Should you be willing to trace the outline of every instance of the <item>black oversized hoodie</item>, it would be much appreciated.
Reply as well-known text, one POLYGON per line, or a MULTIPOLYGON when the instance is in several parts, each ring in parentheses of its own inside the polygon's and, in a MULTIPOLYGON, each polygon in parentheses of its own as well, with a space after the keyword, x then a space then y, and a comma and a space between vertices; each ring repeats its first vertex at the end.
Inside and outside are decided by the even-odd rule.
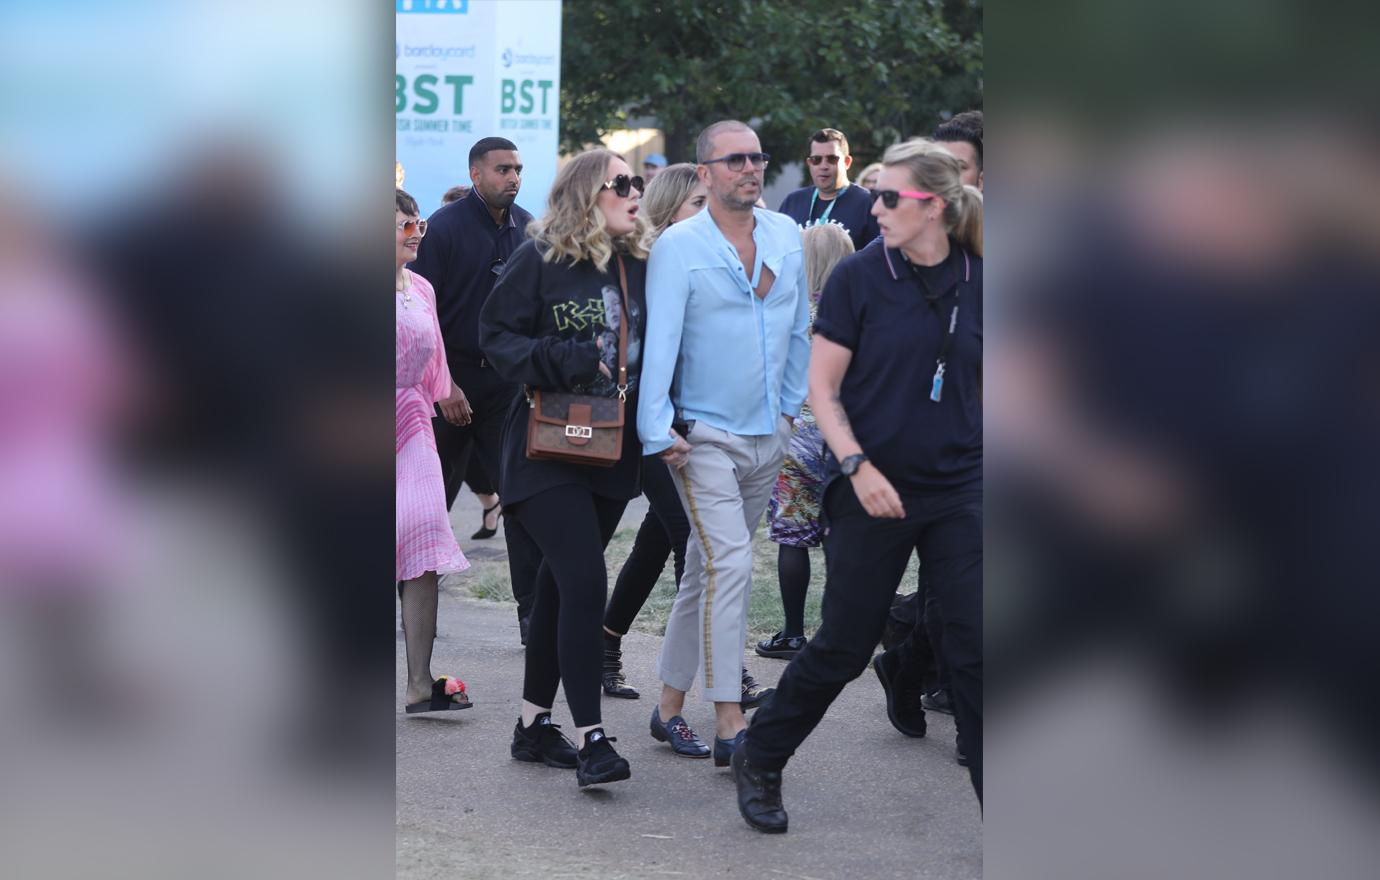
MULTIPOLYGON (((617 397, 616 383, 597 371, 600 358, 617 377, 619 323, 623 318, 617 259, 611 259, 605 271, 599 271, 590 261, 543 261, 537 242, 529 240, 514 250, 480 314, 479 335, 483 354, 502 378, 535 389, 617 397), (603 340, 602 352, 595 339, 603 340)), ((636 430, 636 405, 642 346, 646 326, 645 261, 624 255, 631 320, 628 326, 628 385, 622 458, 611 468, 526 458, 526 444, 529 408, 525 395, 518 396, 504 423, 499 491, 506 504, 516 504, 556 485, 578 484, 603 497, 632 500, 640 491, 641 449, 636 430)))

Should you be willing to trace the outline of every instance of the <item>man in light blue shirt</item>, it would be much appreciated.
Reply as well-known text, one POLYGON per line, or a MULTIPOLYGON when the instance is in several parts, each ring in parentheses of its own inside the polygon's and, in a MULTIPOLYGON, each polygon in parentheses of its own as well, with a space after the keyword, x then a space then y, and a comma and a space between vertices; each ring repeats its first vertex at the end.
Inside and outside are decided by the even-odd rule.
POLYGON ((637 422, 645 455, 659 454, 676 471, 677 487, 692 527, 684 574, 668 623, 658 670, 665 687, 652 719, 652 736, 670 742, 676 755, 707 758, 710 752, 681 718, 686 692, 702 670, 702 694, 716 709, 715 763, 725 767, 745 728, 741 680, 752 564, 751 537, 765 509, 790 440, 791 425, 807 395, 809 301, 799 227, 787 216, 756 208, 767 161, 755 132, 740 121, 721 121, 706 128, 697 141, 698 174, 709 190, 707 210, 667 228, 650 252, 647 282, 648 315, 637 422))

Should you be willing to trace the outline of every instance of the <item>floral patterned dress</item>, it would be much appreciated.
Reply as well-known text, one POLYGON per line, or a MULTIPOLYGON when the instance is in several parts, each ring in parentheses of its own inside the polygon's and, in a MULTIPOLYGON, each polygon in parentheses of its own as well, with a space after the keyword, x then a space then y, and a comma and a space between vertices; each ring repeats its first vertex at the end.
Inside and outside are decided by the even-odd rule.
MULTIPOLYGON (((769 538, 773 543, 797 547, 817 547, 823 542, 820 521, 824 474, 824 440, 807 402, 795 421, 788 449, 768 506, 769 538)), ((810 318, 812 328, 820 294, 816 292, 811 294, 810 318)))

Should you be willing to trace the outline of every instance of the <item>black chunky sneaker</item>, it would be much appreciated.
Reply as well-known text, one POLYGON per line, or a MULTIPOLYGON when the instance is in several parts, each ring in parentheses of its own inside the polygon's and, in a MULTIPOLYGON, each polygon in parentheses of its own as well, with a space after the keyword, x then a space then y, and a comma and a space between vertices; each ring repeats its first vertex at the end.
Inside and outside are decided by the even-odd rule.
POLYGON ((733 752, 730 761, 735 782, 740 813, 750 826, 764 833, 785 833, 788 829, 788 817, 781 800, 782 775, 780 771, 765 771, 754 768, 747 759, 746 752, 741 743, 733 752))
POLYGON ((772 636, 757 643, 754 651, 761 657, 784 659, 788 660, 794 658, 804 646, 806 641, 803 636, 787 637, 781 632, 777 632, 772 636))
POLYGON ((954 714, 951 696, 947 690, 941 688, 925 694, 921 700, 922 707, 926 710, 952 715, 954 714))
POLYGON ((549 712, 539 714, 530 728, 524 728, 520 719, 515 728, 511 751, 512 756, 515 760, 544 764, 548 766, 563 769, 574 769, 577 765, 577 753, 573 745, 559 730, 559 725, 553 724, 549 712))
POLYGON ((607 640, 604 650, 602 681, 604 693, 613 697, 628 699, 636 699, 640 697, 639 691, 626 683, 622 670, 621 655, 621 649, 609 647, 607 640))
POLYGON ((742 686, 741 709, 747 711, 758 707, 774 694, 775 689, 761 686, 744 668, 742 674, 742 686))
POLYGON ((630 778, 630 766, 627 760, 617 754, 611 744, 615 739, 606 736, 602 728, 596 728, 586 734, 584 747, 578 752, 577 781, 579 787, 613 782, 630 778))
POLYGON ((919 738, 925 736, 928 728, 922 703, 923 688, 907 683, 902 673, 902 659, 894 649, 875 656, 872 664, 884 689, 888 716, 894 727, 906 736, 919 738))

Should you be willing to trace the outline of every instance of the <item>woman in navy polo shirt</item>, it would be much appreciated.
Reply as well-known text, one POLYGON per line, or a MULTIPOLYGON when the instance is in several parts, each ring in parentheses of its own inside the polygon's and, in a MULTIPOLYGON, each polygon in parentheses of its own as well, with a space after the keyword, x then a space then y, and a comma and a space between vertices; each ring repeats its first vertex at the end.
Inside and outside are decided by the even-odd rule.
MULTIPOLYGON (((959 738, 979 800, 982 792, 982 241, 982 200, 977 190, 961 185, 959 162, 932 141, 920 139, 893 146, 884 156, 873 208, 885 242, 843 260, 826 285, 816 317, 810 369, 810 403, 831 454, 824 500, 829 563, 821 627, 785 671, 773 700, 758 711, 733 762, 740 810, 750 825, 765 832, 785 832, 788 820, 780 799, 781 770, 847 683, 866 670, 911 553, 917 550, 930 575, 944 629, 943 652, 950 669, 959 738)), ((898 698, 905 690, 883 673, 892 722, 916 737, 925 733, 924 713, 918 702, 898 698)))

